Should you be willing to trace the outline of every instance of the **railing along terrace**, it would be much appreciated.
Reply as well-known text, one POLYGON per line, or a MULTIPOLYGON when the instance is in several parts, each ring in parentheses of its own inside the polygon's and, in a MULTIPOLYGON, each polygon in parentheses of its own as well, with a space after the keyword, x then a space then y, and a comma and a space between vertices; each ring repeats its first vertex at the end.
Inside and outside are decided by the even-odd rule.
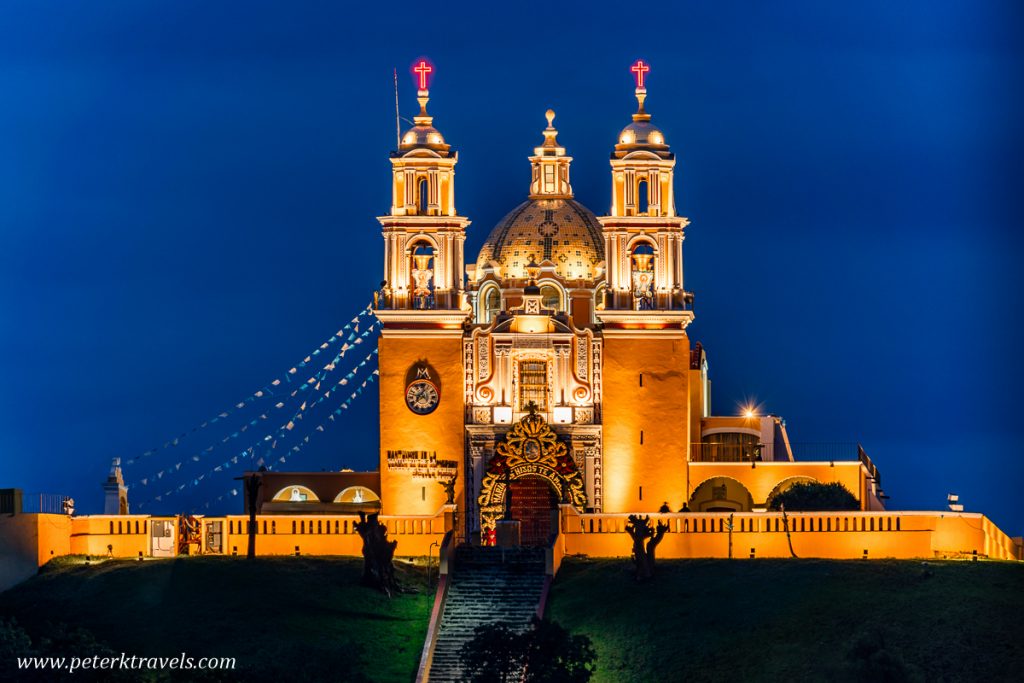
POLYGON ((790 446, 794 459, 800 461, 855 461, 859 459, 859 447, 858 443, 842 442, 791 442, 790 446))
MULTIPOLYGON (((857 512, 821 512, 789 513, 784 517, 781 513, 771 512, 748 513, 708 512, 675 513, 651 515, 652 521, 668 523, 668 533, 730 533, 729 525, 731 520, 733 533, 785 533, 787 525, 790 532, 881 532, 902 531, 902 515, 886 512, 857 512)), ((629 514, 588 514, 579 517, 579 528, 563 528, 563 533, 604 534, 625 533, 629 514)))
POLYGON ((25 494, 22 499, 22 512, 29 513, 70 514, 74 511, 72 498, 61 494, 39 493, 32 493, 30 494, 25 494))

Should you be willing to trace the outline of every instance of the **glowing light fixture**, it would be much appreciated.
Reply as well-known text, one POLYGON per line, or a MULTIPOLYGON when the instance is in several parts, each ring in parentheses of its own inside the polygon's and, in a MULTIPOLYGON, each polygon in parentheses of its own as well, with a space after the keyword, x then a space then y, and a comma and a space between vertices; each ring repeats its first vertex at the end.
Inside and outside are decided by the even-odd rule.
POLYGON ((573 417, 573 410, 571 406, 565 404, 565 392, 563 388, 561 395, 561 401, 553 409, 553 421, 557 424, 571 424, 573 417))
POLYGON ((502 393, 501 403, 493 408, 493 419, 496 424, 509 424, 512 420, 512 407, 505 402, 505 393, 503 388, 502 393))
POLYGON ((425 59, 421 59, 417 65, 413 69, 418 78, 420 90, 427 90, 428 84, 428 75, 433 72, 433 68, 425 59))
POLYGON ((635 75, 637 88, 644 88, 645 74, 650 71, 650 67, 640 58, 630 69, 635 75))

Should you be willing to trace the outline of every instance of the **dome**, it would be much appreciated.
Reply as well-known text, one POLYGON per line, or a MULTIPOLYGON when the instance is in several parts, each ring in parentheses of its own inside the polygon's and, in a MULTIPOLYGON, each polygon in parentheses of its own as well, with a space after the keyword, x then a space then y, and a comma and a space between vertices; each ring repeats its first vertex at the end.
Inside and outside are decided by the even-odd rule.
POLYGON ((566 279, 595 279, 599 265, 605 260, 602 229, 595 215, 581 204, 570 198, 533 199, 522 203, 505 216, 491 231, 479 253, 477 264, 478 274, 492 262, 499 264, 501 279, 527 278, 526 266, 532 259, 542 265, 545 260, 554 264, 556 276, 566 279))
POLYGON ((625 127, 619 134, 617 148, 645 148, 668 149, 665 137, 661 130, 648 120, 635 120, 625 127))
POLYGON ((438 151, 444 151, 448 149, 443 137, 439 131, 431 125, 417 125, 407 130, 402 136, 399 149, 404 151, 416 148, 426 147, 438 151))

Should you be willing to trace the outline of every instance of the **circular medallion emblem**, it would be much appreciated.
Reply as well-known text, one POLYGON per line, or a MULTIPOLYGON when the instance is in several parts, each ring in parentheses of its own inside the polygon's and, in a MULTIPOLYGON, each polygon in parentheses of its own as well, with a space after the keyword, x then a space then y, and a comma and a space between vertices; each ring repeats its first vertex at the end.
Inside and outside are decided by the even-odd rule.
POLYGON ((430 381, 425 379, 417 379, 408 385, 406 393, 406 402, 409 409, 416 414, 423 415, 429 414, 435 410, 439 402, 439 393, 436 386, 430 381))

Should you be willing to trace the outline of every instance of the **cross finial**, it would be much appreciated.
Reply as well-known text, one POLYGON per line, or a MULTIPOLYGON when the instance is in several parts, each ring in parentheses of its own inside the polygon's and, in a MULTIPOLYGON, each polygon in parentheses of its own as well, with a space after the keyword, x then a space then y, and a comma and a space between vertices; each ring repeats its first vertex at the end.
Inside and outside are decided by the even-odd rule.
POLYGON ((645 74, 650 71, 650 67, 640 58, 630 69, 635 75, 638 90, 644 88, 645 74))
POLYGON ((412 70, 417 74, 419 81, 419 90, 427 90, 428 82, 428 74, 432 73, 433 67, 424 60, 422 58, 419 63, 412 70))

